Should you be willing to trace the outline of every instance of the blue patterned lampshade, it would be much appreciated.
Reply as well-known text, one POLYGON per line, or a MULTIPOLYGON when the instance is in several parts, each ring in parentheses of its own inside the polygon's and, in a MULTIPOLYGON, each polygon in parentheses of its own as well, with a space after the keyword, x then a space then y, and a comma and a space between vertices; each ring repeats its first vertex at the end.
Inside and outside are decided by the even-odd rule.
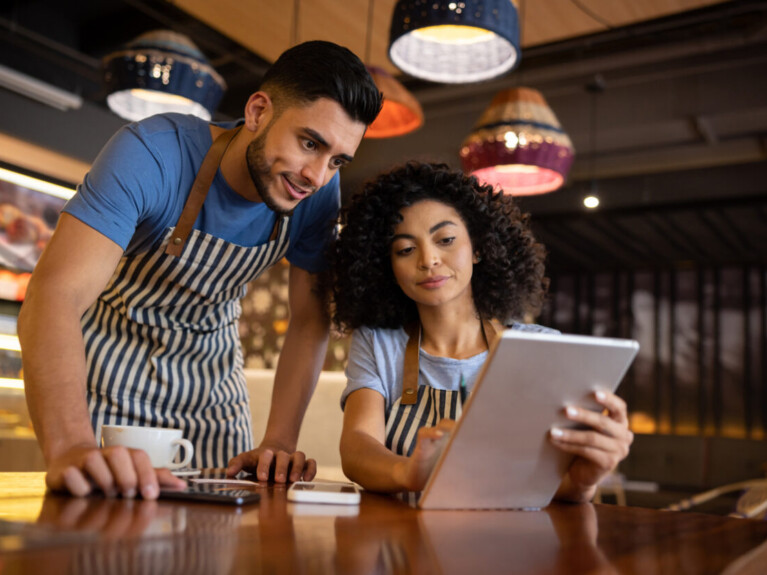
POLYGON ((107 55, 104 60, 106 90, 110 93, 106 100, 110 109, 123 118, 134 121, 159 113, 176 112, 196 115, 209 121, 226 89, 225 81, 212 67, 202 53, 186 36, 167 30, 161 30, 143 34, 128 44, 124 49, 107 55))
POLYGON ((393 63, 404 72, 415 77, 435 82, 450 83, 466 83, 482 81, 502 75, 517 65, 520 57, 520 44, 518 12, 513 0, 399 0, 395 7, 391 23, 389 55, 393 63))

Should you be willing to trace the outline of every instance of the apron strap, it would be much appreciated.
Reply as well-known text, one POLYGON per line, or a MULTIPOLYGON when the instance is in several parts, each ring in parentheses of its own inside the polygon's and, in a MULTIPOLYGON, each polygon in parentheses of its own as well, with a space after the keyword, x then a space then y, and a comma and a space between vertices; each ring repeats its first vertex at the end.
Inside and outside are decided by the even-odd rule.
POLYGON ((221 133, 210 147, 196 176, 192 187, 180 217, 175 227, 165 250, 166 254, 179 257, 196 221, 225 152, 234 137, 240 130, 241 126, 221 133))
MULTIPOLYGON (((420 322, 413 322, 404 329, 409 337, 405 352, 403 374, 403 388, 400 401, 400 405, 416 405, 418 394, 419 357, 420 349, 421 327, 420 322)), ((500 322, 494 319, 482 319, 481 323, 483 334, 489 350, 494 346, 504 329, 500 322)))
POLYGON ((419 359, 421 327, 419 322, 414 322, 405 328, 409 336, 405 352, 403 376, 403 388, 400 405, 413 405, 417 403, 418 389, 419 359))

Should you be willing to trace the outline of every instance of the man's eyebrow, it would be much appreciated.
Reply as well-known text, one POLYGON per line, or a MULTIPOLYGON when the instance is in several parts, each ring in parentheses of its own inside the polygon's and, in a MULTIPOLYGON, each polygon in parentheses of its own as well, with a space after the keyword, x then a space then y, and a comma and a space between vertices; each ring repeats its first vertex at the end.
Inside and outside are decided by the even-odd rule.
MULTIPOLYGON (((322 135, 310 128, 306 127, 304 129, 307 135, 308 135, 323 147, 328 148, 329 145, 322 135)), ((347 162, 351 162, 354 157, 347 154, 339 154, 336 156, 343 159, 347 162)))

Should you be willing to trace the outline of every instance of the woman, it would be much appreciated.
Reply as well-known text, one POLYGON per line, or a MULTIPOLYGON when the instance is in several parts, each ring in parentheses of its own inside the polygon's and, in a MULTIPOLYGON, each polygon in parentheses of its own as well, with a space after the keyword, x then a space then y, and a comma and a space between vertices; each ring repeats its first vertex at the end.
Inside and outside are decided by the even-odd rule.
MULTIPOLYGON (((345 411, 341 447, 343 470, 348 477, 371 491, 418 493, 423 489, 443 442, 460 414, 463 397, 470 391, 487 355, 490 340, 506 325, 527 331, 553 331, 512 320, 539 311, 548 281, 544 277, 544 248, 535 242, 526 220, 510 198, 444 165, 411 163, 378 177, 363 190, 342 213, 342 230, 333 249, 333 321, 341 331, 354 331, 347 370, 348 384, 341 401, 345 411), (421 419, 409 417, 414 411, 430 415, 421 419), (408 380, 417 391, 408 393, 408 380)), ((576 455, 555 497, 560 500, 585 501, 592 499, 598 483, 626 456, 633 437, 629 430, 625 403, 609 391, 599 391, 595 398, 605 409, 602 414, 570 407, 566 417, 589 430, 552 429, 550 440, 558 449, 576 455)))

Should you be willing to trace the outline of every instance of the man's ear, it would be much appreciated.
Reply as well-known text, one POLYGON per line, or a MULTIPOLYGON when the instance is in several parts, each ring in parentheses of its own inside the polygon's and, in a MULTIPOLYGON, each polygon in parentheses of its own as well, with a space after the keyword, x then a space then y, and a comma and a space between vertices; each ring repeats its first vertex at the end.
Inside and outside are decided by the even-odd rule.
POLYGON ((257 91, 250 96, 246 104, 244 117, 245 119, 245 127, 252 132, 257 132, 262 125, 267 125, 273 114, 273 104, 268 94, 262 91, 257 91))

